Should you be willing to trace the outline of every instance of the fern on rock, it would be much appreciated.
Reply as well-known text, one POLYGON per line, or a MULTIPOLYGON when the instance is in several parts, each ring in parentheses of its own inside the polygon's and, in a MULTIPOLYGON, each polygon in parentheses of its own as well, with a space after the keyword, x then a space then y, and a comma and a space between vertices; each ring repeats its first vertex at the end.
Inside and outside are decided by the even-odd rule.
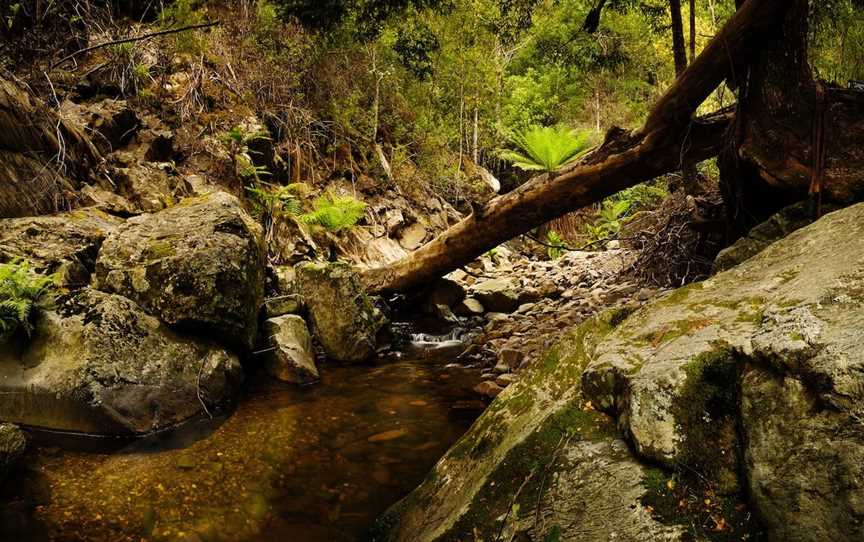
POLYGON ((0 264, 0 339, 4 339, 21 329, 29 337, 33 330, 33 322, 37 309, 44 307, 50 302, 54 282, 54 278, 37 274, 31 271, 28 263, 23 261, 14 261, 4 264, 0 264))
POLYGON ((313 204, 313 211, 300 216, 301 221, 307 224, 321 226, 333 232, 338 232, 353 227, 364 216, 366 209, 365 203, 350 196, 326 195, 315 200, 313 204))

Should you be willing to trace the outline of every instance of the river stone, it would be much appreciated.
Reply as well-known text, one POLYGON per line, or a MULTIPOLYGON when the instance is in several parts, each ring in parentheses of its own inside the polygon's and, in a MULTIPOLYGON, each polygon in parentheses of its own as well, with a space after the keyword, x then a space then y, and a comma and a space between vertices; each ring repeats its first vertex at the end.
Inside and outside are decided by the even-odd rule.
POLYGON ((11 466, 23 456, 27 448, 27 440, 22 430, 15 425, 8 423, 0 423, 0 482, 4 478, 11 466))
POLYGON ((105 240, 97 260, 95 286, 100 290, 128 297, 167 323, 185 328, 203 329, 232 346, 244 349, 252 348, 256 336, 259 310, 263 302, 264 272, 265 264, 261 228, 241 207, 238 199, 222 191, 207 195, 188 199, 163 211, 130 219, 105 240))
POLYGON ((864 355, 864 203, 832 213, 778 241, 744 263, 702 283, 691 285, 651 302, 632 315, 595 349, 583 377, 583 387, 594 405, 614 415, 640 455, 671 467, 683 464, 717 480, 720 491, 734 491, 743 485, 774 540, 814 540, 864 538, 864 355), (737 457, 743 457, 744 477, 737 481, 737 457), (743 441, 739 441, 737 427, 743 427, 743 441))
POLYGON ((484 315, 485 309, 480 301, 472 297, 468 297, 456 305, 454 311, 457 315, 467 317, 484 315))
POLYGON ((42 274, 57 274, 60 285, 67 287, 83 286, 89 282, 99 250, 106 236, 115 230, 123 221, 97 210, 88 208, 49 216, 1 219, 0 224, 0 261, 9 261, 15 259, 24 259, 31 265, 31 269, 42 274))
POLYGON ((0 344, 0 420, 58 430, 107 434, 142 434, 166 428, 203 413, 205 407, 210 411, 231 398, 241 377, 240 363, 235 356, 212 344, 180 337, 129 299, 86 288, 60 300, 55 311, 42 312, 30 343, 26 345, 0 344))
POLYGON ((315 363, 311 337, 305 322, 302 317, 294 315, 286 315, 266 320, 263 326, 263 333, 267 336, 270 346, 275 349, 266 356, 265 366, 268 374, 281 381, 299 384, 309 384, 319 380, 319 374, 315 363))
POLYGON ((296 291, 302 297, 312 323, 314 332, 328 357, 338 361, 353 362, 360 362, 368 360, 375 354, 376 336, 383 323, 369 298, 366 294, 358 275, 349 265, 341 262, 317 263, 307 262, 296 267, 296 291))
POLYGON ((481 303, 486 310, 490 312, 503 313, 510 313, 516 310, 519 305, 519 298, 518 291, 514 283, 508 279, 491 279, 474 286, 473 294, 481 303))
POLYGON ((498 396, 453 448, 439 461, 421 485, 379 519, 371 539, 377 542, 446 542, 457 540, 546 540, 555 524, 561 529, 559 540, 624 540, 643 541, 685 539, 682 527, 666 526, 653 519, 640 501, 647 491, 643 483, 645 469, 628 454, 627 446, 619 439, 612 421, 596 411, 584 409, 579 377, 588 353, 619 318, 613 313, 584 323, 555 347, 544 364, 533 366, 498 396), (540 521, 534 520, 541 483, 545 488, 540 501, 540 521), (548 465, 545 476, 531 476, 539 464, 548 465), (502 528, 500 519, 516 511, 516 516, 502 528))
POLYGON ((264 304, 265 312, 267 318, 276 318, 280 316, 292 314, 299 314, 302 310, 302 302, 299 295, 287 294, 271 298, 266 299, 264 304))
POLYGON ((423 298, 423 310, 428 314, 435 314, 440 311, 436 308, 441 305, 451 308, 455 308, 461 301, 465 299, 466 293, 463 287, 455 281, 446 278, 442 278, 435 281, 428 289, 423 298))

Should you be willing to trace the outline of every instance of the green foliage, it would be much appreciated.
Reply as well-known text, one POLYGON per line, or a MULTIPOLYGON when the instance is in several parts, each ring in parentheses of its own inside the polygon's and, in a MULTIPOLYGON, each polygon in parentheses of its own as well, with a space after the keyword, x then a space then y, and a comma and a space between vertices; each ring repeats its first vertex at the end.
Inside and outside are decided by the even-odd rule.
POLYGON ((303 183, 293 183, 285 186, 274 186, 268 184, 264 186, 252 186, 246 188, 252 202, 254 212, 259 215, 272 217, 282 214, 297 215, 302 212, 302 202, 300 198, 309 188, 303 183))
POLYGON ((516 133, 512 138, 512 142, 519 147, 521 151, 504 150, 500 153, 501 157, 523 170, 552 172, 577 160, 590 146, 589 137, 587 133, 560 127, 543 127, 537 126, 525 131, 516 133))
POLYGON ((586 231, 590 242, 600 242, 618 235, 622 226, 627 219, 637 212, 653 209, 660 205, 668 194, 664 186, 643 183, 622 191, 602 202, 597 219, 594 223, 586 225, 586 231))
POLYGON ((4 264, 0 264, 0 339, 8 337, 18 330, 23 330, 28 337, 33 329, 33 320, 36 309, 46 304, 50 295, 54 281, 54 277, 47 277, 31 272, 28 262, 20 261, 14 261, 4 264))
POLYGON ((591 242, 600 242, 615 236, 619 233, 624 219, 630 209, 631 204, 628 200, 614 201, 607 200, 602 203, 601 208, 598 214, 598 219, 592 224, 586 224, 586 232, 591 242))
MULTIPOLYGON (((177 0, 161 10, 160 23, 165 27, 181 27, 199 24, 204 20, 202 15, 195 8, 195 2, 191 0, 177 0)), ((184 31, 172 35, 175 52, 179 54, 185 54, 196 55, 202 53, 204 48, 204 43, 201 37, 194 31, 184 31)))
POLYGON ((265 133, 248 131, 243 127, 238 125, 221 135, 220 140, 227 148, 233 164, 235 172, 243 181, 258 183, 262 177, 269 176, 270 172, 263 166, 255 165, 251 155, 256 153, 250 149, 249 145, 255 141, 270 138, 265 133))
POLYGON ((566 250, 564 242, 559 233, 553 230, 549 230, 547 233, 547 244, 552 245, 547 248, 547 254, 550 260, 555 260, 563 256, 566 250))
POLYGON ((127 42, 106 47, 106 54, 107 60, 105 65, 110 78, 116 82, 125 95, 136 95, 140 93, 151 79, 149 66, 144 59, 144 54, 134 42, 127 42))
POLYGON ((850 80, 864 80, 864 4, 857 0, 822 0, 818 2, 811 2, 811 16, 810 59, 817 76, 844 86, 850 80))
POLYGON ((300 216, 301 221, 307 224, 321 226, 333 232, 338 232, 353 227, 364 216, 366 208, 365 203, 350 196, 331 195, 318 197, 313 204, 313 211, 300 216))

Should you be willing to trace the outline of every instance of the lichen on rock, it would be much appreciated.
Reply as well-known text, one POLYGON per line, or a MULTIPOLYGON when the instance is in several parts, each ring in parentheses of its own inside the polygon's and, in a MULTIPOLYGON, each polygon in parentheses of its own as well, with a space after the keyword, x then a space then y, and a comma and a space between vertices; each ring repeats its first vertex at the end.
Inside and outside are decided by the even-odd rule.
POLYGON ((330 358, 340 361, 351 362, 360 362, 368 360, 375 354, 377 334, 384 322, 383 317, 374 306, 371 300, 366 294, 357 274, 350 265, 343 263, 323 263, 307 262, 296 267, 296 291, 302 298, 310 317, 315 335, 330 358))
POLYGON ((128 297, 168 324, 213 334, 214 338, 242 350, 251 348, 256 338, 259 310, 263 302, 265 260, 261 228, 242 208, 235 197, 223 192, 183 200, 177 205, 160 212, 131 218, 105 240, 96 263, 95 288, 128 297))

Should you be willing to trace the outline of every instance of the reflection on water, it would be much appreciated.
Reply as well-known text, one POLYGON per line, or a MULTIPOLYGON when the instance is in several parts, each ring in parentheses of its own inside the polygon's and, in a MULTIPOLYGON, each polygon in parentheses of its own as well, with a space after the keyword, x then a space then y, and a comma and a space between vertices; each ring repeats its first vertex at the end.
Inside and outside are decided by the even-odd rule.
POLYGON ((360 540, 377 515, 416 486, 435 462, 468 427, 483 406, 469 390, 476 382, 473 372, 441 369, 441 362, 401 361, 375 367, 324 367, 322 384, 303 390, 266 381, 254 383, 233 414, 225 420, 192 423, 177 431, 109 450, 109 443, 101 440, 97 450, 77 451, 38 448, 29 468, 5 482, 0 494, 0 540, 32 541, 51 540, 168 540, 211 541, 263 540, 329 542, 360 540))

